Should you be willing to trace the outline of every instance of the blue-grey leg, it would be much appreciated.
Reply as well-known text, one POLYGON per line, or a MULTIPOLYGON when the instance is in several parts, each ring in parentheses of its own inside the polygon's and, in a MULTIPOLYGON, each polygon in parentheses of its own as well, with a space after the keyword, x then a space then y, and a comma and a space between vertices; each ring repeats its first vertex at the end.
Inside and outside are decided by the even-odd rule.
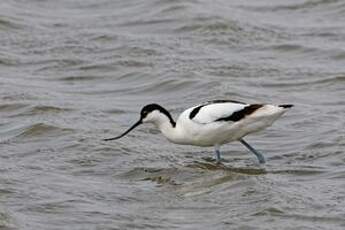
POLYGON ((216 162, 219 163, 220 163, 221 159, 220 146, 218 145, 213 146, 215 147, 215 152, 216 162))
POLYGON ((253 153, 255 154, 259 161, 259 163, 265 163, 265 159, 263 155, 259 152, 256 150, 243 139, 240 139, 240 142, 246 147, 253 153))

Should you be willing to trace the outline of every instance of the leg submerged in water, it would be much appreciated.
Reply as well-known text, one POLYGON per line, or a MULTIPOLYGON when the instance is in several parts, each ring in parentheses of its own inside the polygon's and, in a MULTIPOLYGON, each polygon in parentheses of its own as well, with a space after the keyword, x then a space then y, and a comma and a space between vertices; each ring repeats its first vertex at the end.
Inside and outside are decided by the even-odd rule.
POLYGON ((243 139, 240 139, 240 142, 246 147, 253 153, 255 154, 259 161, 259 163, 263 164, 264 162, 265 164, 265 159, 263 155, 259 152, 256 150, 243 139))
POLYGON ((220 163, 221 159, 220 146, 218 145, 213 146, 215 147, 215 152, 216 162, 219 163, 220 163))

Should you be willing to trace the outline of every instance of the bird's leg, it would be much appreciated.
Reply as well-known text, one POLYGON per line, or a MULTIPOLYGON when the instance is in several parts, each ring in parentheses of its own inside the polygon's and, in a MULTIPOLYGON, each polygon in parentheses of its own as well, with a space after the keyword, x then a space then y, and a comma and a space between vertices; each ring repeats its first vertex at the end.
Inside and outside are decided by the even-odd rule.
POLYGON ((256 150, 243 139, 240 139, 240 142, 246 147, 253 153, 255 154, 259 161, 259 163, 265 163, 265 159, 263 155, 259 152, 256 150))
POLYGON ((221 159, 220 146, 216 144, 214 147, 215 147, 215 151, 216 163, 220 163, 221 161, 221 159))

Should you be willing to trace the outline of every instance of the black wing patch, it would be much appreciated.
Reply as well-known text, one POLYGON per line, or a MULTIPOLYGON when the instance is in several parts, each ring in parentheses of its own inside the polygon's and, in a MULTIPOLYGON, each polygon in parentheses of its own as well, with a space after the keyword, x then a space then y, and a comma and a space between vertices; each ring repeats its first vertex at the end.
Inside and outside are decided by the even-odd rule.
POLYGON ((194 118, 202 107, 206 105, 201 105, 193 109, 189 115, 189 118, 192 119, 194 118))
POLYGON ((263 107, 263 105, 257 104, 252 104, 239 111, 235 112, 229 116, 227 117, 217 119, 216 121, 231 121, 235 122, 240 120, 244 118, 246 116, 251 114, 257 110, 258 109, 262 107, 263 107))
POLYGON ((212 100, 214 101, 209 101, 204 104, 200 105, 193 109, 189 115, 189 118, 192 119, 198 114, 199 110, 203 107, 211 104, 224 103, 232 103, 245 104, 245 103, 233 100, 212 100))
POLYGON ((279 105, 279 107, 286 108, 290 108, 294 106, 295 105, 289 104, 282 104, 284 105, 279 105))

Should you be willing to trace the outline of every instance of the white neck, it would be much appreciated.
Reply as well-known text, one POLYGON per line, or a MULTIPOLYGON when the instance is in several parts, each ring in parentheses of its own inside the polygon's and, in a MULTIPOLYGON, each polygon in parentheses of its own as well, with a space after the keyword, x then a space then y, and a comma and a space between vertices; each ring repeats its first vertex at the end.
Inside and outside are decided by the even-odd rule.
POLYGON ((183 140, 184 140, 181 130, 178 124, 175 125, 175 126, 171 123, 174 122, 170 120, 165 114, 159 113, 159 114, 153 122, 155 125, 169 141, 179 144, 183 144, 183 140))

